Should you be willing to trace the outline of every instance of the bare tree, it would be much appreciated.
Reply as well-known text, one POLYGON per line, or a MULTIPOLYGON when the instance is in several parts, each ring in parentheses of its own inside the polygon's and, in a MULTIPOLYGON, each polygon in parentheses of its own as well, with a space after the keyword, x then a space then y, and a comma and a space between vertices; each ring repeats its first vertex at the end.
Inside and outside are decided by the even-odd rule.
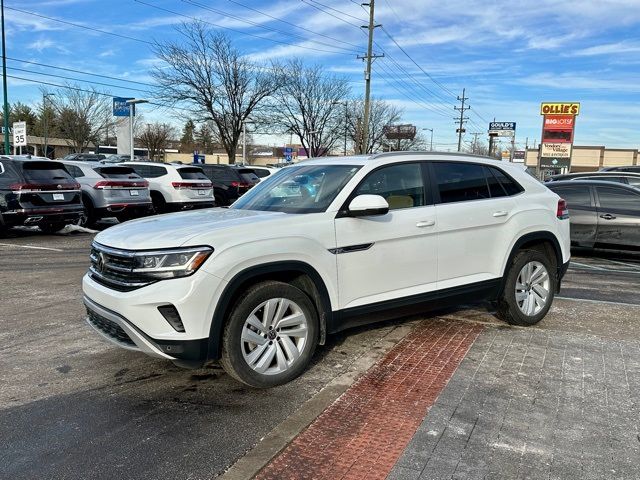
POLYGON ((390 140, 384 137, 380 147, 385 151, 427 151, 429 143, 421 132, 418 132, 413 139, 390 140))
POLYGON ((167 147, 169 141, 175 134, 175 129, 170 124, 157 122, 147 124, 140 135, 140 141, 144 147, 148 149, 148 155, 151 160, 157 160, 167 147))
POLYGON ((102 135, 107 131, 112 121, 112 115, 110 99, 107 95, 95 89, 85 90, 71 84, 64 88, 57 90, 51 101, 57 115, 58 129, 59 133, 67 142, 74 152, 82 152, 91 144, 97 144, 102 135))
POLYGON ((160 95, 173 104, 181 103, 189 106, 195 114, 195 120, 200 122, 211 120, 215 126, 221 142, 229 157, 230 163, 234 163, 243 124, 251 114, 257 111, 264 99, 273 93, 278 87, 275 75, 266 75, 256 64, 249 61, 241 52, 234 48, 226 36, 214 32, 203 23, 196 22, 181 24, 178 30, 182 37, 182 42, 157 43, 154 48, 156 54, 164 64, 155 68, 152 73, 160 88, 160 95))
POLYGON ((282 87, 275 92, 268 120, 270 126, 282 133, 290 133, 297 136, 310 157, 326 155, 342 137, 344 109, 340 104, 349 94, 349 86, 346 78, 325 74, 321 66, 305 67, 300 59, 294 59, 283 65, 274 65, 282 87))
POLYGON ((401 109, 383 100, 377 99, 371 99, 368 134, 366 139, 362 139, 362 123, 364 115, 364 103, 362 99, 349 102, 349 113, 347 121, 349 136, 354 145, 354 150, 368 153, 372 153, 384 148, 387 141, 384 135, 384 126, 398 123, 403 113, 401 109), (362 144, 362 149, 358 147, 362 144))

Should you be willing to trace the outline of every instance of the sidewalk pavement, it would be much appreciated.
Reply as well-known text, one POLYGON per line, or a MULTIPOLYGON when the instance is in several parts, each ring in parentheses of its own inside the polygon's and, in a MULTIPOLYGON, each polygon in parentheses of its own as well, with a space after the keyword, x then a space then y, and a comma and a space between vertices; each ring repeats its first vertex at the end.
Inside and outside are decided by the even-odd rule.
POLYGON ((514 328, 499 324, 481 324, 450 316, 423 321, 262 469, 256 479, 513 479, 520 478, 543 479, 640 479, 640 339, 539 328, 514 328))

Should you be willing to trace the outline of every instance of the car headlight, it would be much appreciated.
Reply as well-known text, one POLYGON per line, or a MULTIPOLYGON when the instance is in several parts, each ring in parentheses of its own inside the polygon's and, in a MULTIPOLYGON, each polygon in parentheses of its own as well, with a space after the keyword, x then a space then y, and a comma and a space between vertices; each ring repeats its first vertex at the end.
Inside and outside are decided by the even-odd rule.
POLYGON ((213 252, 213 248, 209 247, 190 247, 166 250, 161 250, 149 252, 138 252, 133 256, 134 264, 132 272, 149 279, 167 279, 172 278, 185 277, 195 273, 206 260, 213 252))

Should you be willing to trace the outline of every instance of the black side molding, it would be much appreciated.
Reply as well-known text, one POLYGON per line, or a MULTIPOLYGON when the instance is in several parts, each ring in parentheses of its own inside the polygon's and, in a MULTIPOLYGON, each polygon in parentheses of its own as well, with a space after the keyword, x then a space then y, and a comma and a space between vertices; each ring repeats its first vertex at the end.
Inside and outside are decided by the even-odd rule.
POLYGON ((339 254, 355 252, 360 251, 364 251, 370 249, 375 243, 364 243, 366 244, 361 244, 348 246, 329 249, 329 252, 333 254, 339 254))

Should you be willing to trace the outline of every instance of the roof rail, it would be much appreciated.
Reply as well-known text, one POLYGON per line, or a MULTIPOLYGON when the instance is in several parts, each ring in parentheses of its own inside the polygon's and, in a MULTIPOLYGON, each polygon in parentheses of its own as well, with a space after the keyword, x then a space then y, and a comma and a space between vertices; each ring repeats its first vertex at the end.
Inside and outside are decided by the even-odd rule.
POLYGON ((398 151, 394 152, 385 152, 373 154, 370 157, 371 160, 375 159, 384 158, 390 156, 395 156, 402 155, 400 156, 413 155, 425 155, 429 156, 434 155, 440 155, 457 156, 466 157, 481 158, 493 160, 497 160, 496 158, 483 155, 461 152, 449 152, 427 151, 398 151))

